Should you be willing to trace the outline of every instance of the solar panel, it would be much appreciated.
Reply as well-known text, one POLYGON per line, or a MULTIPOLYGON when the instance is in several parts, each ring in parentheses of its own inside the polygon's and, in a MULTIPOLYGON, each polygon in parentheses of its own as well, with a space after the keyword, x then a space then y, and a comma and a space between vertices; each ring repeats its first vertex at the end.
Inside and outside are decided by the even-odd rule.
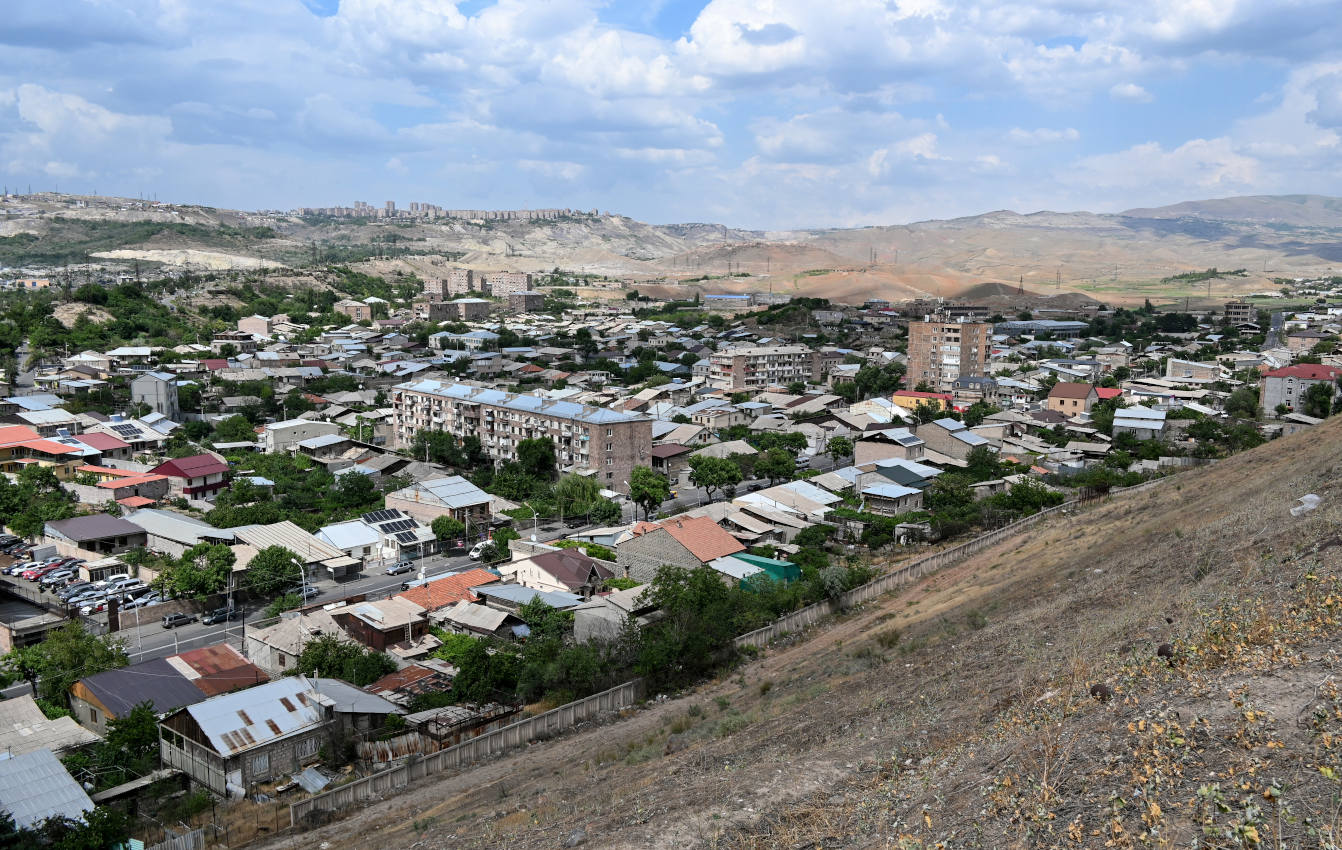
POLYGON ((414 532, 408 531, 404 531, 396 534, 395 537, 398 541, 404 544, 412 544, 417 542, 417 536, 414 532))
POLYGON ((139 430, 136 426, 129 424, 118 424, 110 426, 118 435, 125 436, 139 436, 139 430))
POLYGON ((376 524, 394 519, 400 517, 400 511, 393 509, 380 509, 363 515, 362 520, 370 524, 376 524))
POLYGON ((407 519, 397 520, 381 525, 380 530, 384 533, 389 533, 404 532, 414 528, 418 525, 415 520, 407 519))

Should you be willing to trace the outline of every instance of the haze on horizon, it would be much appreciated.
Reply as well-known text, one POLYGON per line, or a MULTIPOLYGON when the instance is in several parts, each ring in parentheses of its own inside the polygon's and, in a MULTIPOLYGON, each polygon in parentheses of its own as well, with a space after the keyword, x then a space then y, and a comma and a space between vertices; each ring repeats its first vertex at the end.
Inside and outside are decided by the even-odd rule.
POLYGON ((9 0, 0 32, 0 180, 12 187, 138 196, 245 209, 424 201, 454 208, 595 207, 653 222, 710 221, 752 228, 855 226, 967 215, 1000 208, 1111 211, 1226 195, 1305 192, 1342 195, 1342 17, 1329 2, 1043 2, 734 0, 635 2, 564 0, 9 0))

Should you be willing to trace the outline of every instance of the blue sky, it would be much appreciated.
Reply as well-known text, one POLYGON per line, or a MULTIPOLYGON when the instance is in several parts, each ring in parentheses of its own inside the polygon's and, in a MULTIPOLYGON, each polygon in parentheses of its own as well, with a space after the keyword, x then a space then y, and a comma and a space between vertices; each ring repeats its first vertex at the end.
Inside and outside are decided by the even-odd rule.
POLYGON ((976 2, 972 0, 666 0, 640 3, 542 0, 7 0, 0 36, 0 180, 11 186, 129 195, 252 209, 421 201, 466 208, 565 207, 606 209, 654 222, 710 221, 764 229, 897 223, 1004 209, 1109 211, 1240 193, 1342 193, 1342 18, 1335 2, 1221 0, 976 2))

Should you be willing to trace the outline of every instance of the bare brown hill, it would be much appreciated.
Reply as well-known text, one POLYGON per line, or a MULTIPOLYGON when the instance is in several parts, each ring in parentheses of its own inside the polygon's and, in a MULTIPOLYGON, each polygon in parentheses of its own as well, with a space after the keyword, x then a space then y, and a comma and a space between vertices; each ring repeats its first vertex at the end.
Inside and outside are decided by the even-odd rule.
POLYGON ((1342 632, 1342 457, 1342 418, 1153 487, 1063 515, 766 653, 720 679, 605 726, 531 748, 374 804, 345 820, 301 835, 306 847, 550 848, 580 834, 586 847, 728 848, 1135 847, 1320 847, 1336 845, 1342 760, 1342 696, 1335 681, 1336 647, 1342 632), (1323 495, 1323 506, 1300 519, 1288 514, 1297 497, 1309 491, 1323 495), (1098 683, 1113 693, 1102 703, 1089 694, 1098 683), (1165 642, 1172 646, 1172 667, 1156 651, 1165 642))

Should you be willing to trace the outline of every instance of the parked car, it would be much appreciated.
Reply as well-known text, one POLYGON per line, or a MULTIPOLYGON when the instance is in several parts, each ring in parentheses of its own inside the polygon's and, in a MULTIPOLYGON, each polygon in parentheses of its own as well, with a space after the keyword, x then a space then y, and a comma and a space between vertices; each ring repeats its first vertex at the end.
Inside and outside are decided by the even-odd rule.
POLYGON ((208 625, 230 621, 239 619, 240 613, 235 609, 224 607, 209 612, 201 618, 201 622, 208 625))
POLYGON ((13 564, 4 570, 5 574, 13 576, 19 576, 25 571, 36 567, 37 563, 30 561, 24 561, 13 564))
POLYGON ((93 601, 80 607, 80 611, 81 615, 88 616, 105 611, 107 606, 106 599, 99 601, 93 601))
POLYGON ((138 579, 126 577, 120 577, 107 582, 104 586, 109 592, 123 592, 138 587, 144 586, 144 583, 138 579))
POLYGON ((387 575, 396 575, 406 573, 412 571, 414 566, 412 562, 408 560, 403 560, 388 568, 385 571, 387 575))
POLYGON ((168 629, 188 624, 197 620, 196 616, 180 612, 166 615, 162 619, 162 624, 163 628, 168 629))
POLYGON ((148 607, 160 603, 163 599, 157 594, 153 592, 139 596, 130 598, 123 602, 121 606, 122 610, 131 610, 148 607))
POLYGON ((92 582, 82 581, 76 581, 67 584, 57 590, 57 595, 67 599, 84 592, 90 591, 94 589, 92 582))
POLYGON ((469 553, 469 558, 472 560, 480 560, 487 547, 493 544, 489 541, 482 541, 474 545, 469 553))
POLYGON ((38 581, 41 586, 54 589, 60 584, 67 580, 76 576, 74 571, 64 567, 60 567, 43 575, 38 581))
POLYGON ((305 600, 309 600, 321 594, 321 592, 318 588, 310 584, 291 587, 284 591, 284 595, 294 595, 299 596, 305 600))
POLYGON ((44 564, 24 571, 20 576, 22 579, 33 581, 39 580, 42 576, 58 568, 53 564, 44 564))
POLYGON ((105 587, 110 585, 115 582, 126 580, 130 580, 131 577, 127 573, 110 575, 94 584, 105 587))

